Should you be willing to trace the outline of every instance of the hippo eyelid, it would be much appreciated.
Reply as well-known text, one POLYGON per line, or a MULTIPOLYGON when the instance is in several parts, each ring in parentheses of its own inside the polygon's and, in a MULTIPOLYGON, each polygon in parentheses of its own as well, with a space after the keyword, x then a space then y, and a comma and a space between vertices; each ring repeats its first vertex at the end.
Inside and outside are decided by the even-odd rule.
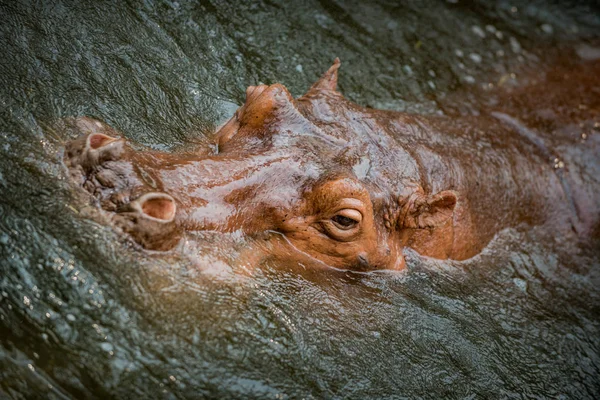
POLYGON ((349 230, 354 228, 361 223, 363 218, 361 212, 357 210, 353 209, 342 209, 337 212, 331 219, 333 223, 338 229, 345 230, 349 230))
POLYGON ((354 209, 342 209, 337 211, 334 215, 321 221, 320 224, 327 235, 332 239, 343 242, 347 242, 355 240, 362 230, 361 227, 362 227, 361 223, 363 219, 362 213, 358 210, 354 209))
POLYGON ((335 215, 332 219, 333 222, 339 229, 346 230, 353 228, 358 222, 355 220, 351 218, 340 215, 335 215))

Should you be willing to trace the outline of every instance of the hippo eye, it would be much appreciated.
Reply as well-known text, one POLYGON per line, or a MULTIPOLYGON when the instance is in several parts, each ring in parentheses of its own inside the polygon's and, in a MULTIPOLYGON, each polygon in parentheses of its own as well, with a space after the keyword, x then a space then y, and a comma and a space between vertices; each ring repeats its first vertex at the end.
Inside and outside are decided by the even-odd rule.
POLYGON ((363 217, 361 212, 355 209, 343 209, 338 211, 331 217, 322 221, 321 224, 327 234, 333 239, 341 241, 348 241, 353 240, 360 231, 360 228, 363 217))
POLYGON ((355 226, 359 222, 349 217, 342 215, 336 215, 330 219, 333 221, 333 222, 338 228, 346 230, 346 229, 350 229, 355 226))

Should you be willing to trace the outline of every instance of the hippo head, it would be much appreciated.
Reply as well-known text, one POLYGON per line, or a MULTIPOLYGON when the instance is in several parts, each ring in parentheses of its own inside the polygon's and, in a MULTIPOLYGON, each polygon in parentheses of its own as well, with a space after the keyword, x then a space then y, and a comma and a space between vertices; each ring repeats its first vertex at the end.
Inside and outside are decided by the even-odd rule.
POLYGON ((337 58, 332 67, 300 98, 294 99, 281 84, 252 86, 247 89, 245 103, 214 136, 215 145, 201 154, 197 152, 180 154, 135 151, 105 124, 86 118, 77 120, 76 125, 85 134, 67 146, 66 159, 74 177, 97 198, 104 209, 115 213, 115 220, 141 244, 148 249, 166 250, 174 246, 183 232, 203 230, 226 232, 240 231, 260 243, 261 257, 267 254, 296 263, 364 271, 378 269, 402 269, 404 265, 402 250, 411 240, 415 232, 445 225, 451 221, 457 199, 453 191, 443 191, 427 196, 420 184, 419 165, 397 138, 407 127, 419 125, 414 118, 402 114, 366 109, 348 101, 336 90, 339 62, 337 58))

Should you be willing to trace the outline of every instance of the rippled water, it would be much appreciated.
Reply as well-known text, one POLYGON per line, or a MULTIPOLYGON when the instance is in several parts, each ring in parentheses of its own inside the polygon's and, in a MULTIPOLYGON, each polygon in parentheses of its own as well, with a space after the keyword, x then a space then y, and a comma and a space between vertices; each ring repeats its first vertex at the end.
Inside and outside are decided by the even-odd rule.
MULTIPOLYGON (((476 258, 463 262, 429 260, 407 249, 408 273, 357 274, 336 272, 297 274, 266 265, 251 274, 233 270, 228 263, 245 244, 243 238, 201 235, 194 259, 179 253, 163 255, 141 251, 108 226, 94 221, 92 208, 70 187, 60 153, 69 134, 53 127, 63 117, 89 115, 108 122, 132 140, 154 148, 175 150, 184 144, 199 143, 242 102, 246 85, 281 82, 299 96, 338 55, 344 61, 339 86, 348 98, 371 107, 439 114, 448 94, 485 87, 507 75, 518 84, 519 71, 545 67, 562 49, 597 45, 600 35, 600 10, 593 2, 489 1, 412 1, 399 5, 394 2, 257 2, 252 5, 227 2, 6 2, 0 5, 0 243, 0 395, 16 398, 384 398, 600 398, 600 259, 598 246, 564 242, 535 228, 528 232, 504 231, 476 258)), ((473 99, 466 96, 454 109, 473 113, 473 99)))

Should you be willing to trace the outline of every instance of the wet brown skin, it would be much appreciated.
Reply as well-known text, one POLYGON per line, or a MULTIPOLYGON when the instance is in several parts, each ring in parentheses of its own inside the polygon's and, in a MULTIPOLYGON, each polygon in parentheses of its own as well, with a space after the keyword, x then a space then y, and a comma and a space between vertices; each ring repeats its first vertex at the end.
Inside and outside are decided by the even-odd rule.
POLYGON ((185 154, 133 150, 110 126, 86 117, 70 122, 82 136, 66 145, 65 161, 74 180, 98 199, 102 209, 111 214, 116 224, 143 246, 153 250, 168 250, 176 246, 186 231, 210 230, 224 232, 240 231, 252 238, 258 238, 256 248, 243 257, 252 265, 269 256, 306 267, 327 266, 361 271, 405 268, 402 249, 409 246, 424 256, 462 260, 477 254, 503 228, 543 225, 560 235, 592 236, 600 215, 599 182, 599 157, 600 141, 593 125, 599 118, 600 69, 597 62, 586 63, 573 73, 581 87, 555 79, 554 87, 548 87, 551 75, 543 82, 496 96, 498 101, 477 117, 429 117, 363 108, 345 99, 336 89, 338 60, 302 98, 294 99, 282 84, 249 86, 245 103, 214 136, 215 145, 201 153, 185 154), (582 144, 581 132, 588 132, 582 144))

